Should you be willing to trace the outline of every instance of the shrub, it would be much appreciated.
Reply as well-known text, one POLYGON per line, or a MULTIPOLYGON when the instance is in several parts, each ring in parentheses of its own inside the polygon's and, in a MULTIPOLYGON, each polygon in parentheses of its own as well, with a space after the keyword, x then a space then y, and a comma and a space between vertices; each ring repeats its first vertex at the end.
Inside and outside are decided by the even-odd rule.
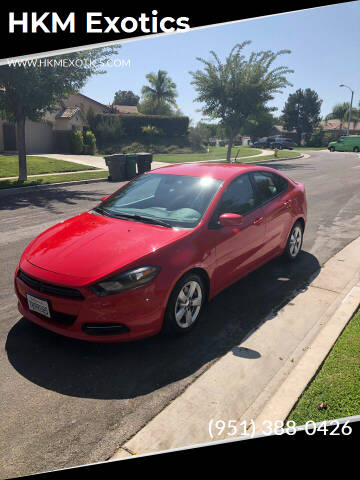
POLYGON ((189 141, 191 148, 195 151, 196 151, 200 152, 204 150, 204 147, 203 147, 201 135, 193 129, 191 129, 189 135, 189 141))
POLYGON ((79 154, 83 153, 84 148, 84 144, 83 133, 79 130, 73 130, 71 133, 70 141, 71 147, 71 153, 75 154, 79 154))
POLYGON ((95 136, 92 131, 89 130, 85 132, 84 137, 84 153, 85 153, 89 155, 95 155, 96 153, 96 140, 95 136))
MULTIPOLYGON (((113 128, 114 124, 120 122, 122 126, 122 136, 134 137, 143 135, 142 127, 154 127, 160 131, 158 132, 167 137, 174 137, 187 135, 189 123, 189 117, 173 116, 149 115, 133 115, 129 114, 125 115, 102 115, 100 114, 95 117, 96 129, 97 131, 100 125, 104 129, 109 129, 113 128)), ((98 133, 94 130, 96 137, 98 133)))
POLYGON ((327 147, 329 142, 334 141, 338 139, 340 135, 338 131, 332 132, 325 132, 322 130, 321 130, 314 132, 314 133, 306 143, 306 146, 311 147, 327 147))
POLYGON ((140 143, 134 142, 127 146, 122 148, 122 152, 125 153, 133 153, 144 152, 149 150, 147 147, 140 143))
POLYGON ((153 137, 158 136, 162 134, 162 131, 153 125, 149 125, 145 126, 142 126, 141 129, 143 133, 150 137, 153 137))

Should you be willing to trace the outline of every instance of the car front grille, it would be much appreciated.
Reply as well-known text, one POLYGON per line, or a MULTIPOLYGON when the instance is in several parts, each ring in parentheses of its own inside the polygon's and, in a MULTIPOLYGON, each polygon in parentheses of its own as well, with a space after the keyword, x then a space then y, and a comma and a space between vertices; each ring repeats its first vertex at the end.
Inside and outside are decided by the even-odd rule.
POLYGON ((62 287, 53 285, 36 279, 30 276, 19 270, 17 275, 19 279, 23 281, 24 283, 40 293, 46 293, 57 296, 62 297, 74 298, 83 299, 83 296, 79 290, 66 287, 62 287))

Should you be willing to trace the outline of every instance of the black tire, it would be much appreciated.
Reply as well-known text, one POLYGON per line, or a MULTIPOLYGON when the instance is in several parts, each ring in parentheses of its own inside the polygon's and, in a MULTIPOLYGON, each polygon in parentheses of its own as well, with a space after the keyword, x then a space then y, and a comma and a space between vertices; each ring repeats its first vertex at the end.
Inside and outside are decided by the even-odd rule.
POLYGON ((354 147, 353 151, 357 153, 360 152, 360 151, 359 147, 355 146, 357 147, 354 147))
MULTIPOLYGON (((202 279, 197 273, 189 273, 184 275, 176 284, 170 296, 164 318, 162 332, 169 335, 176 336, 185 334, 192 330, 197 324, 202 313, 207 293, 202 279), (189 284, 195 284, 196 282, 198 290, 194 294, 201 292, 200 306, 200 307, 195 316, 197 306, 191 306, 190 303, 187 307, 183 306, 185 311, 183 317, 177 320, 176 317, 176 309, 180 317, 181 305, 185 305, 179 296, 183 289, 189 284), (194 314, 195 318, 188 326, 187 323, 188 323, 186 315, 188 311, 194 314)), ((200 295, 194 299, 200 298, 200 295)))
POLYGON ((330 152, 334 152, 335 150, 335 149, 332 145, 329 149, 330 152))
POLYGON ((285 250, 283 255, 286 260, 291 262, 296 260, 302 248, 304 230, 303 225, 299 220, 293 226, 289 234, 285 250), (300 239, 298 236, 299 232, 301 232, 300 239), (294 246, 294 240, 295 242, 295 249, 294 246))

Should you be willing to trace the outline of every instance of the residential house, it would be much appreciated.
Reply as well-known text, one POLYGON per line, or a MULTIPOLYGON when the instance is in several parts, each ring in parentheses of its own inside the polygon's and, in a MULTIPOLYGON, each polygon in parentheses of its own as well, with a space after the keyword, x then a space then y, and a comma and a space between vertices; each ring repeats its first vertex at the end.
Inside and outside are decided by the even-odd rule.
MULTIPOLYGON (((320 122, 320 127, 323 131, 327 132, 331 132, 335 134, 337 133, 340 135, 346 135, 347 133, 348 122, 342 122, 338 119, 332 119, 330 120, 324 120, 320 122)), ((360 122, 350 122, 350 126, 349 133, 352 135, 360 135, 360 122)))
POLYGON ((122 115, 127 114, 143 115, 138 110, 137 106, 118 105, 114 104, 112 105, 108 105, 108 107, 113 113, 115 112, 122 115))
MULTIPOLYGON (((31 154, 40 153, 66 153, 70 152, 70 144, 69 131, 75 128, 84 128, 87 124, 87 113, 91 110, 96 114, 106 114, 114 111, 107 105, 103 104, 80 93, 75 93, 62 100, 59 105, 55 107, 53 111, 45 114, 43 120, 35 122, 26 119, 25 128, 25 133, 27 153, 31 154)), ((16 129, 14 124, 4 120, 0 120, 0 152, 14 152, 17 150, 16 139, 16 129)), ((136 106, 115 106, 119 114, 130 113, 139 114, 136 106)))

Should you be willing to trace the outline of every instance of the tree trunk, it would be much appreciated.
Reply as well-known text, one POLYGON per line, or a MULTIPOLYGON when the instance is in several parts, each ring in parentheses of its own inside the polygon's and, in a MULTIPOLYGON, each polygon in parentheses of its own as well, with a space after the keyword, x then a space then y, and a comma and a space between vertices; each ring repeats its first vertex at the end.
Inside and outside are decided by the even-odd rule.
POLYGON ((231 161, 231 154, 233 142, 233 138, 231 135, 229 138, 229 141, 228 145, 226 161, 230 163, 231 161))
POLYGON ((17 126, 17 146, 18 150, 19 170, 19 181, 27 181, 27 168, 26 155, 25 132, 25 117, 23 114, 19 116, 18 115, 16 124, 17 126))

